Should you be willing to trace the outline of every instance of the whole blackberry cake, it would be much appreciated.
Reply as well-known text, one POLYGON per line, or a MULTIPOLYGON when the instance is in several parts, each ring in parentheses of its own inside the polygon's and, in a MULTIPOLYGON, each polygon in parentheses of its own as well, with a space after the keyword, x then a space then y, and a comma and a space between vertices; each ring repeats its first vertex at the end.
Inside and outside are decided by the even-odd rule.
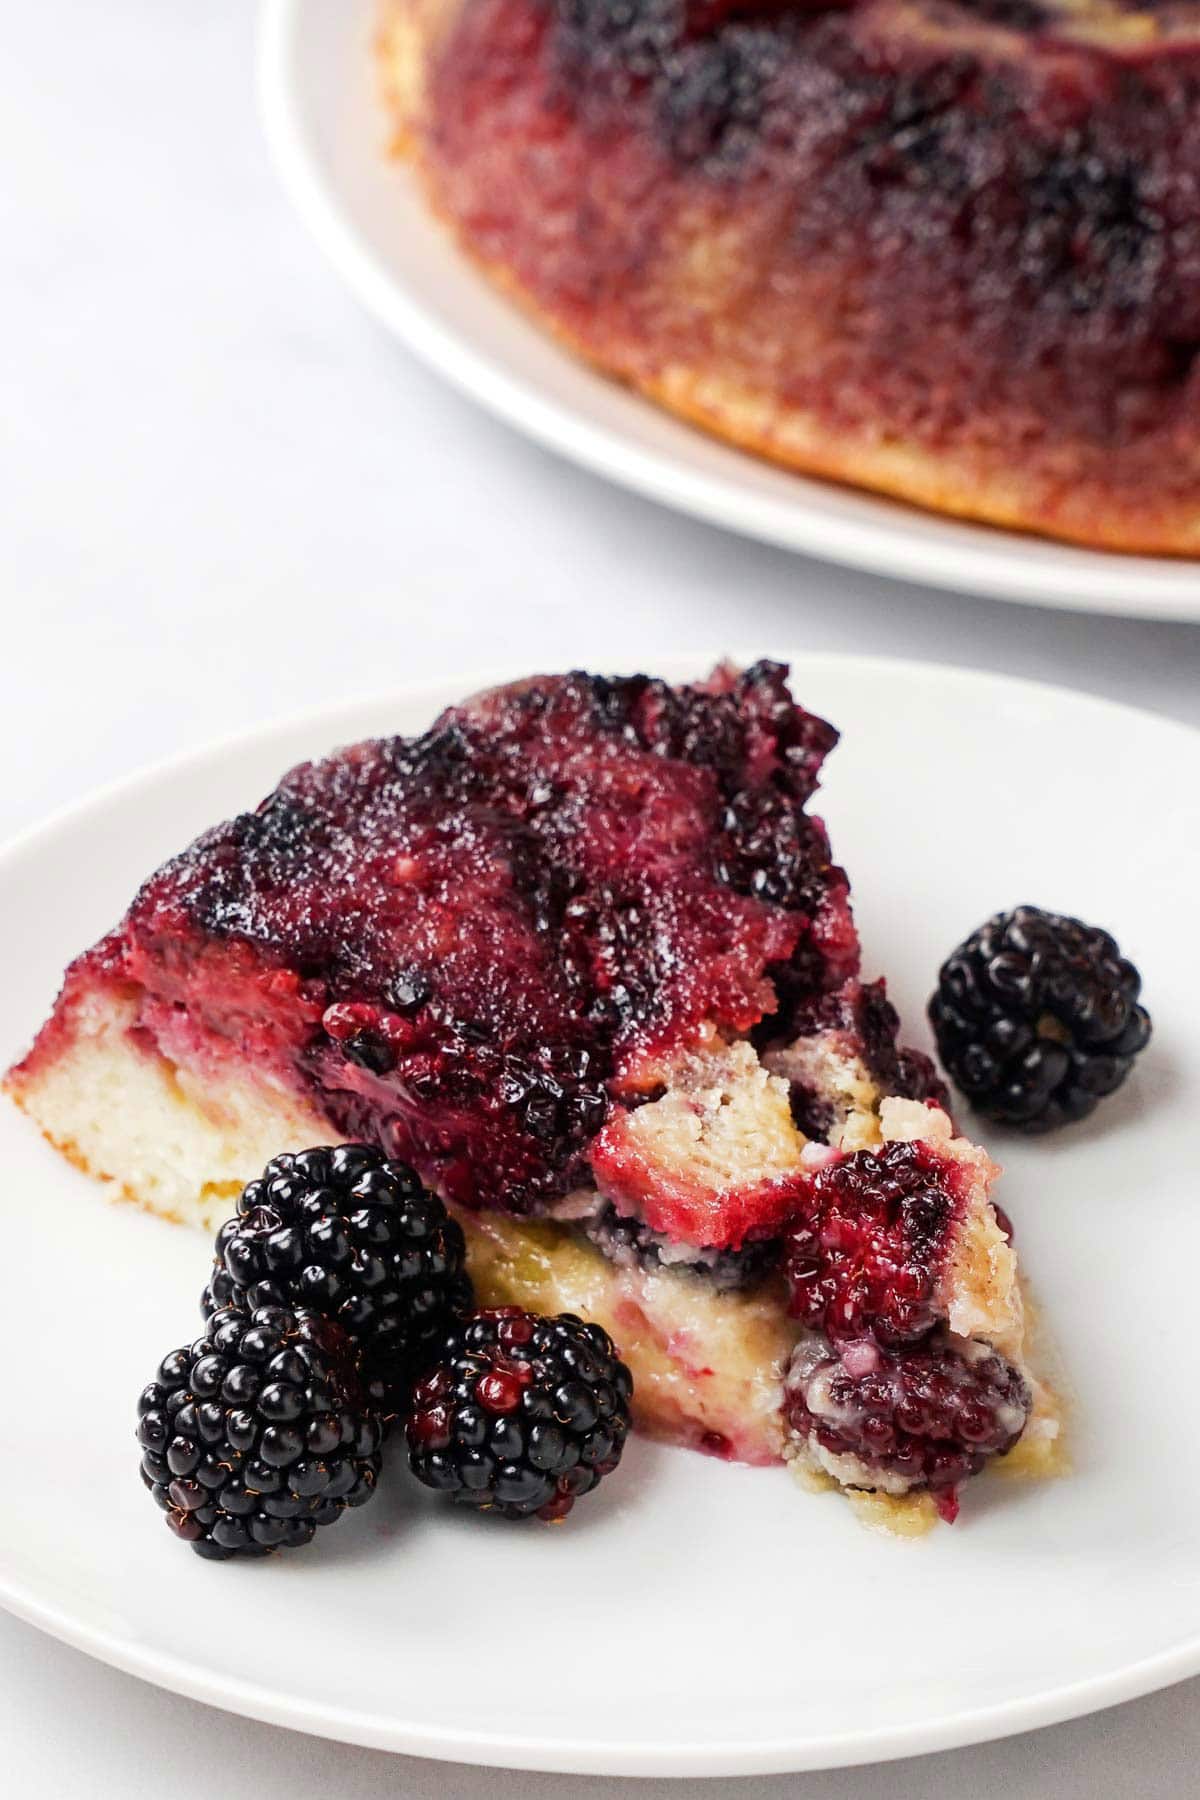
MULTIPOLYGON (((71 965, 52 1016, 6 1085, 61 1150, 135 1200, 165 1215, 211 1225, 271 1158, 220 1242, 217 1303, 305 1263, 296 1293, 320 1302, 355 1229, 385 1232, 403 1263, 417 1220, 404 1196, 424 1183, 461 1225, 479 1305, 576 1316, 606 1332, 632 1373, 634 1425, 660 1437, 752 1463, 789 1459, 844 1485, 949 1513, 959 1480, 1016 1442, 1032 1461, 1054 1445, 1054 1404, 1029 1371, 1014 1251, 989 1196, 995 1166, 953 1131, 930 1059, 903 1047, 882 982, 864 983, 847 881, 809 804, 835 730, 792 700, 782 666, 764 663, 677 688, 645 676, 541 675, 449 708, 421 736, 372 739, 295 769, 254 809, 214 828, 148 878, 119 927, 71 965), (368 1172, 341 1198, 329 1184, 376 1160, 369 1148, 324 1155, 310 1147, 348 1141, 378 1150, 404 1219, 358 1218, 368 1172), (932 1372, 947 1391, 920 1432, 890 1423, 932 1372)), ((443 1233, 438 1278, 457 1272, 458 1244, 443 1233)))
POLYGON ((413 156, 434 207, 481 266, 572 348, 695 423, 778 462, 965 516, 1113 549, 1200 554, 1200 70, 1198 0, 384 0, 378 51, 397 144, 413 156))

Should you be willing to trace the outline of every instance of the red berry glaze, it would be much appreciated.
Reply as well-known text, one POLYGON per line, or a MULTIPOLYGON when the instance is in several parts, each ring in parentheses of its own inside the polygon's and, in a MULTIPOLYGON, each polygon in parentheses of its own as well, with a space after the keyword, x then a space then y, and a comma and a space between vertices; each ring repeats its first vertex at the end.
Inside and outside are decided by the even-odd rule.
POLYGON ((786 1236, 784 1268, 790 1289, 792 1314, 833 1341, 871 1338, 885 1347, 912 1343, 929 1333, 938 1318, 934 1292, 954 1226, 965 1202, 959 1170, 921 1143, 896 1142, 878 1151, 859 1152, 833 1162, 803 1184, 797 1219, 786 1236))

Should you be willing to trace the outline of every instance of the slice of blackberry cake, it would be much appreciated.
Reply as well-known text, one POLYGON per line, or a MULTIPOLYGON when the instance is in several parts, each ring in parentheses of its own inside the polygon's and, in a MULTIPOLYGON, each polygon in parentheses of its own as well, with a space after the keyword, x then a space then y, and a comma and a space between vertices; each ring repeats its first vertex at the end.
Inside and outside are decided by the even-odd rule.
POLYGON ((291 771, 257 808, 215 828, 149 878, 118 928, 70 966, 53 1013, 6 1086, 55 1145, 79 1165, 154 1212, 211 1227, 270 1155, 324 1141, 367 1139, 413 1164, 463 1221, 482 1298, 592 1317, 609 1329, 635 1376, 637 1424, 654 1435, 753 1463, 792 1460, 801 1471, 879 1496, 895 1522, 954 1512, 960 1481, 1018 1442, 1031 1465, 1050 1452, 1054 1405, 1026 1366, 1021 1295, 1007 1226, 987 1197, 995 1169, 983 1152, 954 1136, 932 1063, 901 1046, 883 983, 863 984, 846 881, 808 804, 835 730, 792 702, 782 666, 763 663, 678 689, 645 677, 542 676, 481 695, 445 712, 423 736, 367 741, 291 771))

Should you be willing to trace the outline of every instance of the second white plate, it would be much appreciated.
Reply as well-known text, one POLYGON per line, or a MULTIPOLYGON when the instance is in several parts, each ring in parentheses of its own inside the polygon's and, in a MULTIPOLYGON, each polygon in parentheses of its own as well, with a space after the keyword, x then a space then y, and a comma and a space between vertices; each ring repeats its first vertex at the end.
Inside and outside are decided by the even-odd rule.
POLYGON ((330 259, 369 309, 416 353, 506 421, 593 470, 699 518, 799 551, 898 578, 1005 599, 1144 616, 1200 620, 1200 564, 1093 552, 958 521, 777 469, 694 430, 573 359, 492 290, 430 218, 409 173, 385 155, 386 126, 374 89, 371 38, 378 0, 264 0, 260 63, 262 106, 269 141, 289 195, 330 259))

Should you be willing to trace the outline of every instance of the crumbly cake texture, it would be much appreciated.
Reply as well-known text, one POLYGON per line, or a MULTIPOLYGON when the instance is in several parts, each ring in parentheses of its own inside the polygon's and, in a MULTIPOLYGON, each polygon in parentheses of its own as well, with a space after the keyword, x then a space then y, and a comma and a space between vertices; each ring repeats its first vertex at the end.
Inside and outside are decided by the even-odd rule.
MULTIPOLYGON (((485 1302, 578 1312, 606 1326, 636 1376, 635 1422, 653 1435, 750 1462, 793 1461, 880 1489, 879 1471, 828 1455, 829 1422, 785 1433, 785 1393, 799 1347, 828 1342, 840 1358, 847 1295, 894 1268, 920 1300, 903 1319, 992 1347, 1051 1442, 1054 1411, 1028 1372, 1015 1258, 987 1195, 995 1170, 983 1152, 954 1137, 931 1063, 901 1046, 882 984, 863 984, 845 877, 808 802, 835 732, 791 701, 783 668, 761 664, 677 690, 647 678, 540 677, 449 709, 421 738, 372 740, 292 771, 256 809, 210 831, 146 882, 120 926, 69 968, 54 1012, 5 1085, 60 1150, 119 1194, 165 1216, 211 1227, 272 1154, 317 1143, 364 1137, 413 1163, 464 1223, 476 1286, 485 1302), (801 1219, 812 1221, 833 1167, 872 1192, 882 1158, 908 1143, 920 1149, 916 1199, 882 1210, 870 1232, 825 1269, 828 1314, 788 1312, 801 1219)), ((927 1510, 918 1479, 890 1473, 888 1501, 910 1522, 927 1510)))
POLYGON ((414 158, 434 207, 479 264, 573 349, 702 427, 773 460, 940 510, 1109 549, 1200 554, 1200 227, 1192 195, 1200 163, 1200 5, 1194 0, 847 0, 792 5, 759 0, 384 0, 377 44, 396 145, 414 158))

